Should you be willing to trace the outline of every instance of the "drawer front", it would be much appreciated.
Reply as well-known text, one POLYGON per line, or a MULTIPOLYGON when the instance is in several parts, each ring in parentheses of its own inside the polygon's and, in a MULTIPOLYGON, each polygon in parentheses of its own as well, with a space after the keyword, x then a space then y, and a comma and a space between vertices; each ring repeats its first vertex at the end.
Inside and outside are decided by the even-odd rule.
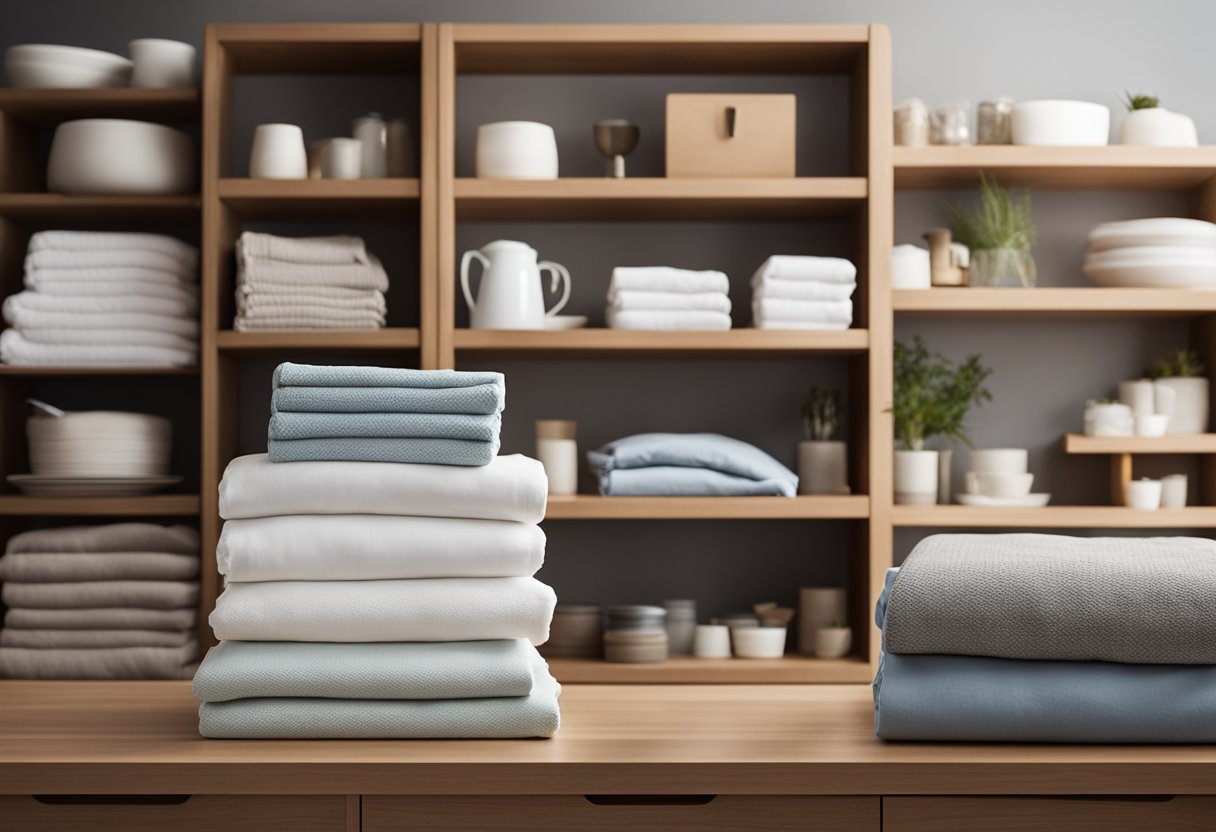
POLYGON ((666 174, 669 178, 775 177, 792 177, 796 175, 796 96, 787 94, 668 94, 666 101, 666 174))
POLYGON ((358 829, 357 798, 353 801, 353 825, 347 825, 347 798, 343 796, 176 796, 148 795, 132 796, 76 795, 55 797, 0 796, 0 827, 6 832, 184 832, 263 832, 280 829, 296 832, 344 832, 358 829))
POLYGON ((585 832, 649 832, 656 829, 666 832, 729 832, 761 829, 772 832, 880 832, 880 800, 876 797, 724 796, 464 796, 430 797, 365 795, 362 806, 362 832, 403 832, 407 830, 493 830, 535 832, 539 829, 585 832))
POLYGON ((1209 832, 1216 828, 1216 797, 1204 796, 1148 797, 1055 797, 1051 796, 985 797, 889 797, 883 799, 883 832, 1054 832, 1209 832))

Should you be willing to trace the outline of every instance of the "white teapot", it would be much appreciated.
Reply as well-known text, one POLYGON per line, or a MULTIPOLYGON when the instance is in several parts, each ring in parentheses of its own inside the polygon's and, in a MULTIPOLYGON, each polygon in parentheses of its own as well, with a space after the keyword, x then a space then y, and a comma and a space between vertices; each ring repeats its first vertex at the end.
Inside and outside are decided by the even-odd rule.
POLYGON ((571 289, 571 278, 564 266, 548 261, 538 262, 538 252, 523 242, 499 240, 487 244, 479 250, 469 250, 463 254, 460 271, 461 287, 470 311, 470 326, 479 329, 545 329, 545 317, 552 317, 567 304, 571 289), (556 292, 560 283, 564 283, 564 291, 559 301, 546 312, 541 274, 544 270, 552 273, 550 292, 556 292), (473 259, 480 261, 484 270, 475 302, 470 288, 469 267, 473 259))

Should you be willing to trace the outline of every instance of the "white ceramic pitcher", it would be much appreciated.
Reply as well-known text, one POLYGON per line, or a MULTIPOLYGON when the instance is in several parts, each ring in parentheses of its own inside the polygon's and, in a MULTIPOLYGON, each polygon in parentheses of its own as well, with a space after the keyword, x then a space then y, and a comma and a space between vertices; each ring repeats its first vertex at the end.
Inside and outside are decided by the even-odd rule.
POLYGON ((485 245, 479 250, 467 250, 462 257, 460 273, 462 291, 470 309, 470 327, 481 329, 545 329, 545 318, 553 316, 567 304, 571 290, 571 278, 564 266, 548 261, 538 262, 538 252, 523 242, 499 240, 485 245), (552 273, 550 292, 556 292, 560 282, 564 282, 564 291, 560 300, 546 313, 541 275, 544 270, 552 273), (484 271, 475 302, 470 288, 469 267, 473 259, 481 261, 484 271))

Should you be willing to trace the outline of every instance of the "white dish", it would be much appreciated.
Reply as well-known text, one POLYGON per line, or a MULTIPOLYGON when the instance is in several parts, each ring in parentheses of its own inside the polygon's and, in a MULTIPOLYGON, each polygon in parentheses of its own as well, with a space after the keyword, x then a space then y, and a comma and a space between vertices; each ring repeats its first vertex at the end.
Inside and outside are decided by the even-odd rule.
POLYGON ((1106 106, 1090 102, 1066 100, 1035 100, 1016 103, 1013 108, 1011 120, 1013 144, 1035 146, 1102 146, 1108 143, 1110 120, 1110 110, 1106 106))
POLYGON ((588 316, 580 315, 558 315, 545 318, 545 330, 567 330, 585 327, 589 320, 588 316))
POLYGON ((1108 287, 1182 288, 1209 289, 1216 288, 1216 265, 1205 263, 1162 265, 1094 265, 1087 262, 1082 267, 1082 271, 1089 280, 1097 286, 1108 287))
POLYGON ((1161 217, 1103 223, 1090 232, 1088 239, 1090 252, 1095 252, 1132 247, 1150 247, 1165 246, 1195 248, 1216 247, 1216 223, 1186 218, 1161 217))
POLYGON ((119 88, 127 86, 127 74, 112 72, 96 68, 42 61, 9 59, 4 66, 9 85, 15 88, 65 89, 106 88, 119 88))
POLYGON ((183 478, 178 476, 111 478, 45 477, 31 474, 14 474, 7 477, 7 481, 29 496, 66 497, 137 496, 156 492, 180 483, 183 478))
POLYGON ((1137 265, 1162 266, 1180 265, 1185 266, 1216 264, 1216 246, 1203 247, 1153 246, 1139 246, 1133 247, 1115 248, 1092 252, 1087 255, 1085 262, 1096 267, 1137 265))
POLYGON ((784 655, 787 638, 787 627, 732 627, 730 633, 734 656, 738 658, 780 658, 784 655))
POLYGON ((190 192, 195 185, 196 163, 193 140, 181 131, 158 124, 123 119, 81 119, 62 123, 56 130, 53 138, 47 172, 48 190, 67 194, 176 194, 190 192))
POLYGON ((966 506, 981 507, 1041 507, 1047 505, 1050 499, 1050 493, 1033 493, 1017 498, 1001 498, 962 493, 955 496, 959 503, 966 506))

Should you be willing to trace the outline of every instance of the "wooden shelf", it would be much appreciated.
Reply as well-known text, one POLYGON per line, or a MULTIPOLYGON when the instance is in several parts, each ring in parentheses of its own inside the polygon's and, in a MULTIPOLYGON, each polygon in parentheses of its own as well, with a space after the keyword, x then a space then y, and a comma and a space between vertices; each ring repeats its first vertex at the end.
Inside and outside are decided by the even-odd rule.
POLYGON ((64 366, 12 365, 0 364, 0 377, 33 378, 53 377, 120 376, 198 376, 200 371, 197 367, 186 368, 180 367, 105 366, 64 366))
POLYGON ((329 330, 274 332, 239 332, 231 330, 223 330, 217 333, 217 346, 222 351, 328 350, 380 350, 417 349, 420 344, 419 330, 415 328, 385 328, 377 330, 329 330))
POLYGON ((23 220, 54 221, 65 219, 109 220, 198 221, 200 202, 198 195, 136 196, 126 195, 102 196, 86 196, 43 193, 0 193, 0 216, 23 220))
POLYGON ((296 74, 317 75, 340 74, 418 74, 423 25, 416 23, 390 23, 260 24, 217 24, 210 27, 215 39, 222 47, 232 71, 238 74, 296 74))
POLYGON ((1003 146, 926 147, 918 148, 894 147, 893 155, 896 189, 925 189, 974 187, 981 171, 994 176, 1003 184, 1066 189, 1141 189, 1162 190, 1187 189, 1199 186, 1216 175, 1216 146, 1189 148, 1142 147, 1116 145, 1101 147, 1028 147, 1007 145, 1003 146))
POLYGON ((282 180, 237 178, 219 179, 218 195, 225 204, 242 216, 286 216, 337 215, 353 213, 394 214, 412 214, 418 211, 420 188, 418 179, 387 178, 346 180, 328 179, 282 180))
POLYGON ((1040 287, 1030 288, 970 287, 956 288, 893 290, 894 312, 911 314, 998 316, 1069 316, 1084 317, 1160 316, 1195 317, 1216 312, 1216 292, 1196 289, 1174 289, 1073 287, 1065 288, 1040 287))
POLYGON ((457 329, 452 336, 457 354, 488 356, 602 357, 607 358, 630 357, 761 357, 798 354, 845 355, 864 353, 868 347, 869 335, 863 328, 832 332, 735 329, 724 331, 686 331, 674 332, 584 328, 558 331, 457 329))
POLYGON ((780 659, 703 659, 691 657, 675 657, 661 663, 628 664, 592 659, 548 658, 551 673, 563 684, 754 684, 777 683, 801 684, 816 683, 866 683, 872 681, 873 675, 867 662, 858 658, 832 659, 817 659, 795 655, 789 655, 780 659))
POLYGON ((172 122, 197 122, 200 115, 200 95, 197 87, 172 89, 110 88, 102 89, 32 89, 0 88, 0 112, 22 121, 42 126, 53 125, 69 119, 110 117, 172 122))
POLYGON ((1159 437, 1098 437, 1072 433, 1064 436, 1063 446, 1065 453, 1074 454, 1216 454, 1216 434, 1170 435, 1159 437))
POLYGON ((181 516, 198 515, 200 508, 200 495, 161 494, 142 496, 116 497, 32 497, 0 494, 0 516, 181 516))
POLYGON ((592 495, 550 496, 544 520, 803 520, 826 519, 865 519, 869 512, 869 497, 862 495, 842 496, 753 497, 618 497, 592 495))
POLYGON ((933 506, 893 506, 893 525, 900 527, 981 528, 1093 528, 1098 529, 1171 528, 1176 529, 1199 528, 1216 528, 1216 507, 1194 507, 1145 511, 1119 506, 1049 506, 1037 508, 985 508, 954 505, 933 506))
POLYGON ((554 180, 507 180, 456 178, 454 188, 457 220, 473 221, 496 220, 609 220, 772 219, 841 214, 864 205, 868 186, 866 178, 848 177, 825 178, 805 177, 778 179, 699 179, 637 178, 614 179, 606 178, 561 178, 554 180))

